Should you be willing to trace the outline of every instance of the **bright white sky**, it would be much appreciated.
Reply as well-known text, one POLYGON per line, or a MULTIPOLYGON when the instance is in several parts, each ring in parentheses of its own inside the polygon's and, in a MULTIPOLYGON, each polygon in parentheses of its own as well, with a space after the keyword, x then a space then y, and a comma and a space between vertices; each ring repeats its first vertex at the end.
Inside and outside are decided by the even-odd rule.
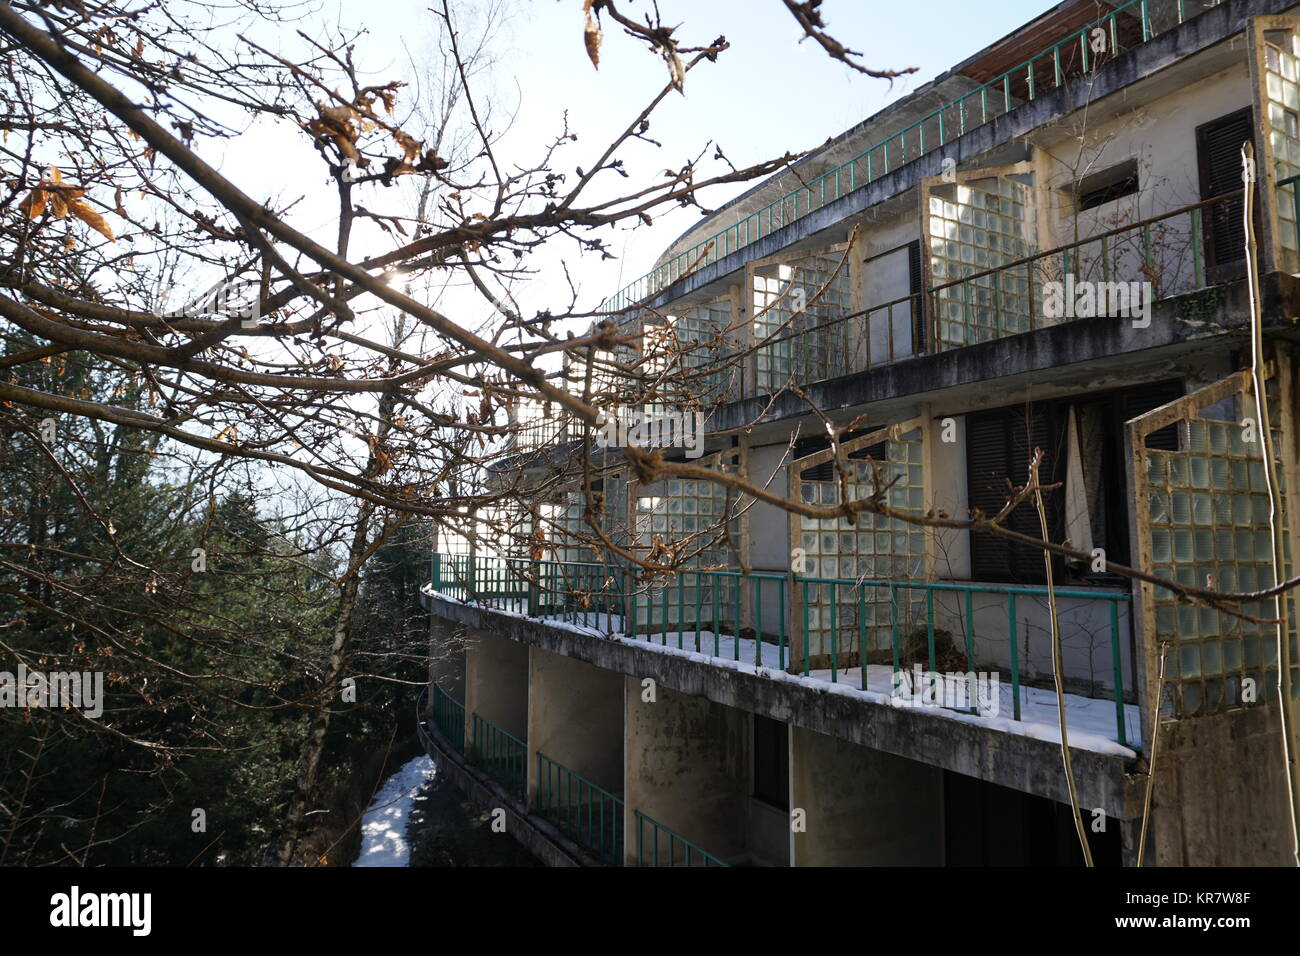
MULTIPOLYGON (((965 0, 929 0, 925 5, 829 0, 822 7, 833 36, 865 53, 868 65, 887 68, 918 67, 918 72, 891 83, 852 72, 806 41, 798 44, 799 28, 778 0, 659 0, 666 22, 683 24, 677 36, 700 45, 723 33, 733 45, 715 64, 701 64, 687 78, 685 97, 673 93, 657 114, 649 134, 664 144, 660 150, 639 142, 623 153, 632 179, 607 178, 611 188, 627 188, 697 155, 715 140, 738 167, 791 150, 807 149, 845 130, 1047 9, 1047 0, 1005 0, 977 5, 965 0)), ((507 28, 499 46, 495 91, 506 112, 518 111, 498 154, 508 161, 535 164, 541 145, 557 135, 565 113, 579 140, 565 151, 556 171, 585 167, 666 82, 663 61, 607 21, 599 71, 593 69, 583 46, 582 0, 510 0, 507 28)), ((294 225, 314 231, 332 220, 327 201, 333 196, 318 157, 300 132, 258 128, 226 145, 200 142, 200 151, 256 197, 305 198, 295 209, 294 225)), ((431 48, 436 0, 327 0, 311 22, 363 26, 369 34, 357 44, 356 59, 377 82, 410 78, 410 59, 431 48)), ((662 249, 699 218, 692 210, 678 210, 658 218, 651 228, 602 230, 618 260, 606 262, 591 254, 576 262, 571 244, 562 247, 582 293, 581 307, 588 308, 649 269, 662 249)), ((567 303, 567 287, 553 257, 541 258, 539 280, 514 289, 526 313, 567 303)), ((488 317, 487 305, 453 296, 437 304, 469 325, 488 317)), ((361 200, 371 208, 397 211, 411 194, 394 191, 361 200)), ((718 205, 747 187, 726 185, 705 201, 718 205)), ((624 11, 641 16, 649 7, 645 0, 624 0, 624 11)), ((372 235, 363 239, 365 249, 392 241, 372 235)))

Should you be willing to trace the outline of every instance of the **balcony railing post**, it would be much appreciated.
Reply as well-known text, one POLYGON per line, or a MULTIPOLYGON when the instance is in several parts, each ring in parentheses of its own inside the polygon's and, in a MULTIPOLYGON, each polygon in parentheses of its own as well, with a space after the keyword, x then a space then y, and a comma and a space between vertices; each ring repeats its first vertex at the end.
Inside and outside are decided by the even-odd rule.
POLYGON ((1112 660, 1117 726, 1117 741, 1122 746, 1127 746, 1125 722, 1125 715, 1123 695, 1123 677, 1119 641, 1118 602, 1112 599, 1109 603, 1110 631, 1110 639, 1112 660))
POLYGON ((868 641, 865 618, 866 614, 866 587, 862 585, 859 589, 858 614, 858 632, 860 675, 860 685, 862 690, 867 690, 869 685, 868 678, 869 663, 868 658, 868 641))
POLYGON ((1016 592, 1008 593, 1008 625, 1009 657, 1012 674, 1013 712, 1015 720, 1021 720, 1020 683, 1020 673, 1018 659, 1017 634, 1017 611, 1016 592))
MULTIPOLYGON (((967 668, 968 674, 975 674, 975 661, 974 638, 975 627, 973 603, 973 589, 967 589, 964 594, 965 602, 965 637, 967 668)), ((971 701, 971 713, 978 713, 978 707, 977 702, 971 701)))
POLYGON ((810 671, 809 664, 810 660, 809 615, 809 595, 808 588, 810 583, 806 580, 800 581, 802 591, 800 604, 802 613, 801 641, 803 664, 802 674, 807 677, 810 671))

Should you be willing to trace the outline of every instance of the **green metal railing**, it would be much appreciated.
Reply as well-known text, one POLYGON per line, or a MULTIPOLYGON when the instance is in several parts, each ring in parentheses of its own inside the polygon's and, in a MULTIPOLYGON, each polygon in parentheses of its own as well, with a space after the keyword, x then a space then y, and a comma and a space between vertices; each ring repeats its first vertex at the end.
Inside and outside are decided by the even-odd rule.
POLYGON ((528 600, 530 589, 527 573, 529 561, 524 559, 462 554, 436 555, 433 564, 433 589, 457 600, 499 603, 513 601, 519 602, 522 610, 528 600))
POLYGON ((556 824, 562 832, 596 853, 597 857, 610 866, 622 866, 624 862, 624 804, 622 800, 539 751, 537 755, 536 811, 556 824))
MULTIPOLYGON (((859 664, 865 664, 866 650, 873 642, 875 628, 867 624, 866 604, 887 600, 890 614, 889 632, 893 674, 903 670, 904 632, 911 608, 923 608, 928 670, 937 671, 937 595, 952 594, 957 602, 956 623, 962 632, 967 673, 977 671, 975 644, 977 635, 975 597, 992 594, 1006 600, 1006 642, 1014 720, 1021 720, 1022 667, 1019 642, 1022 636, 1018 613, 1018 598, 1073 600, 1105 603, 1117 742, 1128 747, 1125 716, 1122 645, 1119 606, 1132 603, 1130 593, 1046 587, 936 582, 924 583, 877 580, 852 580, 801 576, 793 579, 800 591, 802 649, 802 674, 811 674, 810 610, 816 605, 814 589, 821 587, 831 597, 826 603, 830 619, 830 681, 839 682, 842 632, 838 619, 847 618, 845 606, 852 611, 855 625, 850 631, 857 640, 859 664)), ((868 668, 861 666, 861 689, 868 689, 868 668)))
POLYGON ((1096 67, 1101 60, 1109 59, 1189 20, 1217 3, 1188 0, 1132 0, 1076 30, 1024 62, 951 101, 742 219, 665 261, 606 300, 598 311, 612 314, 638 305, 696 270, 713 263, 921 157, 984 124, 1096 67), (1092 52, 1098 29, 1106 49, 1101 53, 1092 52))
POLYGON ((745 659, 757 665, 785 669, 788 651, 786 601, 788 576, 784 574, 722 570, 700 571, 678 570, 670 581, 648 587, 633 596, 630 604, 628 636, 653 641, 657 635, 660 643, 722 657, 725 651, 732 660, 742 661, 742 644, 752 642, 754 646, 745 659), (751 625, 741 624, 748 609, 751 625))
POLYGON ((500 728, 475 712, 472 716, 471 748, 468 755, 471 762, 483 769, 521 800, 526 797, 527 747, 523 741, 500 728))
MULTIPOLYGON (((858 666, 860 689, 869 690, 869 656, 876 647, 889 651, 895 676, 911 661, 911 635, 924 629, 929 670, 936 671, 939 616, 963 636, 966 672, 978 670, 975 599, 992 597, 1005 604, 1005 625, 983 639, 1005 644, 1014 720, 1021 720, 1024 671, 1021 643, 1030 634, 1019 618, 1023 600, 1081 602, 1084 609, 1101 605, 1104 631, 1109 660, 1103 665, 1111 687, 1102 682, 1096 697, 1114 702, 1117 741, 1127 747, 1124 671, 1125 638, 1119 608, 1131 605, 1131 594, 1110 590, 973 583, 853 579, 725 570, 679 570, 671 579, 650 585, 637 583, 634 572, 611 565, 579 565, 498 558, 452 559, 445 556, 434 567, 461 569, 466 593, 479 594, 481 603, 531 610, 539 618, 597 622, 602 631, 736 661, 812 675, 814 658, 829 660, 828 681, 839 684, 848 669, 858 666), (560 591, 566 584, 598 582, 603 586, 565 599, 560 591), (889 624, 876 624, 867 611, 887 605, 889 624), (512 573, 533 576, 513 585, 505 579, 512 573), (791 628, 802 656, 792 657, 791 628), (825 617, 821 625, 812 620, 815 610, 825 617), (603 600, 604 611, 591 609, 603 600)), ((1088 622, 1072 628, 1063 610, 1064 640, 1088 622)))
POLYGON ((728 867, 728 864, 638 810, 634 811, 636 832, 636 866, 667 867, 671 866, 728 867))
POLYGON ((464 752, 466 719, 464 706, 456 701, 439 686, 434 685, 431 700, 433 722, 441 734, 457 752, 464 752))
POLYGON ((562 620, 604 630, 621 630, 627 595, 626 568, 621 565, 610 563, 547 561, 484 555, 434 555, 432 579, 432 589, 457 600, 487 603, 536 617, 562 620))
POLYGON ((626 567, 608 562, 580 562, 538 561, 528 570, 535 583, 530 593, 528 616, 556 619, 608 632, 623 630, 623 617, 626 606, 627 586, 626 567))

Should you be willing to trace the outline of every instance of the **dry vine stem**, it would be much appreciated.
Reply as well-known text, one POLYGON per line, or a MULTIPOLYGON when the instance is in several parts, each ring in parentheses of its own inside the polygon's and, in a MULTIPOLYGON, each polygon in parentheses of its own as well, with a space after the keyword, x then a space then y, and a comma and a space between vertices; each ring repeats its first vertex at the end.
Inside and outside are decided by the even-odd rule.
MULTIPOLYGON (((1063 765, 1070 796, 1071 810, 1086 867, 1093 867, 1093 860, 1079 801, 1069 748, 1059 620, 1055 591, 1051 553, 1044 548, 1043 555, 1051 631, 1053 673, 1058 713, 1058 724, 1061 738, 1060 747, 1063 765)), ((1030 484, 1033 489, 1034 501, 1044 539, 1049 537, 1046 511, 1039 482, 1039 471, 1042 461, 1042 450, 1036 448, 1029 466, 1030 484)))

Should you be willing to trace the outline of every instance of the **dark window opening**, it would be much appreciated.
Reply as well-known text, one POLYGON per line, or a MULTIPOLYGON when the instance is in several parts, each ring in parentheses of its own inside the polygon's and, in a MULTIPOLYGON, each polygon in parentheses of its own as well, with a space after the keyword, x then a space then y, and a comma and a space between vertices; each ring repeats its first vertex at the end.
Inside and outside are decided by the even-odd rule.
POLYGON ((1081 179, 1075 191, 1077 207, 1080 212, 1129 195, 1137 194, 1139 188, 1139 173, 1136 159, 1131 159, 1125 162, 1089 175, 1081 179))
POLYGON ((1294 53, 1294 41, 1292 32, 1289 28, 1285 30, 1265 30, 1263 34, 1266 43, 1275 47, 1279 50, 1285 52, 1290 53, 1294 53))
POLYGON ((754 776, 753 797, 781 810, 789 810, 789 775, 788 728, 786 723, 755 714, 753 718, 753 758, 754 776))
POLYGON ((817 465, 806 469, 802 472, 801 481, 831 481, 835 480, 835 465, 833 461, 827 461, 817 465))
MULTIPOLYGON (((1126 422, 1183 396, 1181 382, 1166 380, 1110 392, 1012 407, 971 415, 966 423, 968 506, 993 516, 1004 506, 1010 485, 1023 486, 1028 479, 1028 465, 1034 446, 1045 451, 1039 478, 1044 485, 1058 483, 1062 486, 1044 494, 1049 533, 1056 540, 1062 540, 1065 530, 1065 508, 1070 406, 1074 411, 1092 546, 1104 548, 1110 561, 1130 565, 1125 442, 1126 422)), ((971 533, 971 571, 973 580, 995 583, 1042 583, 1045 579, 1042 551, 985 533, 971 533)), ((1040 539, 1041 523, 1031 500, 1020 504, 1005 523, 1008 528, 1040 539)), ((1170 425, 1146 436, 1147 448, 1177 451, 1179 444, 1177 425, 1170 425)), ((1054 568, 1059 580, 1072 576, 1094 579, 1086 565, 1067 568, 1064 562, 1054 568)))
MULTIPOLYGON (((878 462, 888 461, 888 444, 885 440, 848 453, 844 456, 847 460, 864 461, 869 457, 878 462)), ((829 460, 818 465, 805 469, 801 474, 801 481, 836 481, 837 477, 834 460, 829 460)))
MULTIPOLYGON (((947 866, 1031 866, 1054 867, 1084 866, 1084 860, 1071 808, 1061 803, 955 773, 944 772, 945 856, 947 866)), ((1091 810, 1084 808, 1083 818, 1091 855, 1097 867, 1118 867, 1122 865, 1122 840, 1120 820, 1107 819, 1105 833, 1093 832, 1091 810)))
POLYGON ((888 441, 882 441, 849 453, 846 457, 852 460, 865 460, 870 458, 878 462, 883 462, 888 460, 888 441))

